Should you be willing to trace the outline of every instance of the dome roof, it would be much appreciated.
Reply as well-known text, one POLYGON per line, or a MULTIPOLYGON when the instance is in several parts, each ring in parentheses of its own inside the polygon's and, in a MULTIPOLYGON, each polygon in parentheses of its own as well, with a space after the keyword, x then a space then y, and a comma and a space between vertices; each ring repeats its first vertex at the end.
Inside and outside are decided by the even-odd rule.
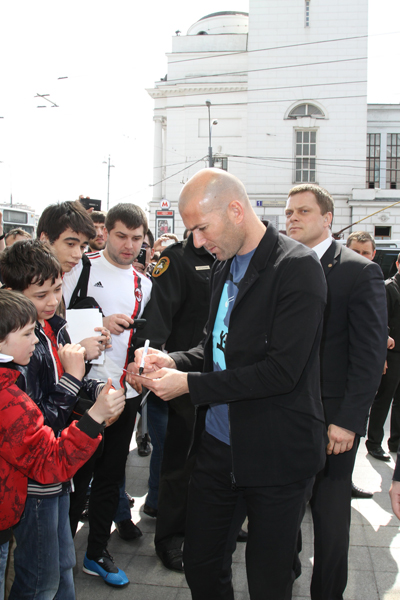
POLYGON ((248 34, 248 20, 249 16, 247 12, 233 11, 222 11, 207 15, 200 19, 188 29, 187 35, 238 34, 248 34))

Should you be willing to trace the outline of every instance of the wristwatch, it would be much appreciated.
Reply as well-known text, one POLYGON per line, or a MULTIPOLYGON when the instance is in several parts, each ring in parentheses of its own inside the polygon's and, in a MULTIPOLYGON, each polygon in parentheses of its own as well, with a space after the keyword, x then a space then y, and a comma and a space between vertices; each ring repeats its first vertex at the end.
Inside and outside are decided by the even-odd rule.
POLYGON ((0 234, 0 241, 4 239, 5 238, 5 234, 4 232, 1 236, 0 234))

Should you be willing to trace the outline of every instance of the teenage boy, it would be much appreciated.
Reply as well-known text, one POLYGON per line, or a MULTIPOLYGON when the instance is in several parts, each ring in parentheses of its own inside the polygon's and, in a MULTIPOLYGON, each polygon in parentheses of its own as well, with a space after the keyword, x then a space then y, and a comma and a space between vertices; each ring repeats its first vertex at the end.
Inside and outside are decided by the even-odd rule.
MULTIPOLYGON (((50 205, 44 210, 39 220, 37 230, 37 238, 49 244, 61 264, 63 273, 67 273, 81 262, 82 257, 90 239, 96 236, 96 230, 90 216, 79 201, 67 201, 61 203, 50 205)), ((98 358, 110 340, 110 333, 104 327, 99 335, 84 339, 80 343, 85 349, 85 359, 89 361, 98 358)), ((59 313, 64 317, 64 308, 61 301, 59 313)))
MULTIPOLYGON (((25 390, 42 411, 46 425, 50 426, 56 434, 65 427, 81 389, 90 399, 95 400, 104 385, 101 381, 83 379, 85 373, 84 350, 79 344, 69 344, 65 329, 66 321, 55 314, 62 295, 62 270, 59 262, 47 245, 37 240, 20 241, 3 252, 0 259, 0 265, 6 287, 22 292, 36 306, 37 316, 35 331, 38 342, 29 365, 19 368, 26 380, 25 390)), ((35 573, 42 573, 40 584, 45 590, 54 588, 54 573, 58 573, 56 589, 59 585, 59 599, 74 599, 74 589, 71 569, 75 563, 75 553, 69 523, 64 528, 62 535, 64 542, 56 553, 49 551, 47 542, 58 538, 60 522, 67 523, 69 504, 69 486, 60 484, 44 485, 35 481, 28 481, 28 495, 24 518, 14 532, 19 550, 15 554, 16 590, 28 588, 30 592, 25 592, 24 598, 35 597, 36 580, 32 581, 26 569, 27 562, 35 561, 35 573), (42 542, 45 554, 35 553, 33 558, 31 543, 32 537, 42 542)), ((17 593, 14 598, 21 598, 17 593)))
MULTIPOLYGON (((135 331, 131 328, 135 318, 139 318, 151 294, 151 281, 145 276, 140 276, 132 266, 141 249, 148 228, 146 216, 142 209, 132 204, 118 204, 108 212, 105 224, 106 249, 87 255, 91 264, 87 286, 83 292, 97 301, 103 312, 103 325, 111 331, 112 347, 105 350, 104 364, 92 366, 91 375, 101 378, 106 374, 112 378, 114 387, 123 386, 127 366, 128 350, 135 331)), ((114 515, 118 505, 120 485, 124 479, 126 462, 140 399, 136 391, 127 384, 126 396, 129 400, 118 422, 108 429, 104 437, 104 448, 102 456, 96 460, 89 504, 89 534, 87 551, 84 561, 84 571, 89 574, 100 575, 108 584, 112 575, 112 585, 122 586, 129 582, 125 574, 116 567, 107 551, 107 546, 114 515)), ((65 275, 63 285, 64 296, 67 307, 79 281, 83 267, 82 263, 65 275)), ((126 539, 134 539, 141 536, 141 532, 129 518, 118 524, 120 536, 122 532, 126 539)))
MULTIPOLYGON (((37 406, 15 383, 20 374, 15 364, 23 366, 28 365, 38 340, 35 334, 36 309, 32 302, 21 294, 2 288, 0 293, 0 500, 2 508, 0 516, 0 598, 4 595, 4 573, 6 565, 11 528, 16 526, 23 512, 27 494, 28 476, 43 484, 54 484, 68 480, 93 453, 101 441, 104 421, 119 415, 124 405, 124 395, 119 391, 108 392, 111 386, 110 379, 94 404, 79 422, 74 422, 56 439, 52 430, 44 424, 43 416, 37 406)), ((36 567, 40 561, 46 566, 45 558, 33 559, 45 549, 35 536, 30 535, 31 553, 29 560, 30 577, 35 580, 38 591, 43 590, 40 580, 40 574, 36 567)), ((61 545, 69 543, 69 535, 60 535, 47 540, 47 548, 51 554, 59 554, 61 545)), ((12 592, 13 597, 25 597, 26 587, 18 588, 18 576, 12 592)), ((52 598, 57 592, 58 573, 51 573, 54 584, 50 592, 52 598)), ((60 533, 68 527, 68 518, 59 526, 60 533)), ((51 560, 46 568, 52 569, 51 560)))

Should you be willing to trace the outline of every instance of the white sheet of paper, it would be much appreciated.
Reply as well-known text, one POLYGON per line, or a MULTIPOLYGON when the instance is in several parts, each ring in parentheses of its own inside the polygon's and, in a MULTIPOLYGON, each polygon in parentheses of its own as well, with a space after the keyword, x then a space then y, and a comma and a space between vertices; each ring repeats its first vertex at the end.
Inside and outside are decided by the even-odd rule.
MULTIPOLYGON (((94 327, 100 327, 103 325, 101 312, 98 309, 94 308, 92 309, 76 309, 66 310, 67 330, 72 343, 79 343, 86 338, 101 335, 100 331, 94 331, 94 327)), ((93 359, 90 363, 100 365, 104 364, 104 352, 102 352, 98 359, 93 359)))

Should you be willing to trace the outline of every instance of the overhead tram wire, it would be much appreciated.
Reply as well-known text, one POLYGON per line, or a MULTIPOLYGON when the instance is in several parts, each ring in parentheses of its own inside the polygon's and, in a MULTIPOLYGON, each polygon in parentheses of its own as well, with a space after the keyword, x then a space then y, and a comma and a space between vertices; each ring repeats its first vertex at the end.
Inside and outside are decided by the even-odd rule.
MULTIPOLYGON (((168 64, 175 64, 200 60, 205 60, 215 58, 224 58, 228 56, 236 56, 242 54, 249 54, 257 52, 266 52, 274 50, 293 48, 321 44, 367 38, 372 36, 366 35, 354 36, 324 40, 320 40, 295 44, 291 44, 280 46, 269 47, 265 48, 248 50, 241 50, 234 52, 227 52, 210 56, 205 56, 193 58, 183 59, 172 61, 168 64)), ((210 53, 210 50, 203 50, 199 52, 205 52, 210 53)), ((393 34, 397 34, 400 32, 390 32, 393 34)), ((383 35, 382 33, 377 35, 383 35)), ((384 35, 390 35, 389 33, 384 35)))
MULTIPOLYGON (((362 57, 358 57, 343 59, 329 60, 316 62, 292 64, 279 66, 259 68, 260 69, 242 69, 238 71, 210 74, 201 74, 167 80, 167 83, 179 82, 184 84, 193 79, 197 80, 198 79, 229 76, 236 75, 245 75, 249 73, 269 71, 291 68, 296 68, 329 64, 336 64, 355 61, 367 60, 367 56, 362 57)), ((161 90, 163 86, 159 88, 161 90)))
POLYGON ((203 157, 197 160, 186 167, 171 175, 162 179, 155 183, 151 184, 149 184, 151 188, 173 177, 190 168, 196 164, 206 159, 207 157, 208 156, 203 156, 203 157))

